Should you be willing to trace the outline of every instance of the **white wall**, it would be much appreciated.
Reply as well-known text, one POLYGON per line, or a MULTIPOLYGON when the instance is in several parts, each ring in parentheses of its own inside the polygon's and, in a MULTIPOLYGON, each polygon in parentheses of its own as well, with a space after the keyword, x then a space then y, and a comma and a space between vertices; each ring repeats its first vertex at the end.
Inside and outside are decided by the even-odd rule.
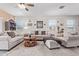
MULTIPOLYGON (((27 16, 25 17, 16 17, 15 20, 20 20, 18 21, 22 20, 26 20, 27 23, 30 19, 31 23, 32 21, 32 25, 33 23, 32 27, 29 28, 29 30, 22 30, 19 32, 24 32, 22 31, 26 32, 38 30, 40 31, 44 30, 48 32, 55 32, 56 30, 57 29, 53 30, 50 30, 48 26, 48 20, 55 20, 53 19, 60 21, 60 23, 63 23, 65 25, 67 19, 70 19, 77 20, 78 23, 78 18, 79 20, 78 16, 44 16, 40 17, 39 15, 39 17, 31 16, 27 16), (43 21, 43 24, 47 24, 45 25, 44 26, 42 29, 37 29, 35 25, 33 24, 36 24, 37 21, 43 21)), ((79 28, 77 23, 76 22, 77 28, 78 31, 78 27, 79 28)))
POLYGON ((1 34, 4 30, 4 22, 3 17, 0 17, 0 32, 1 34))

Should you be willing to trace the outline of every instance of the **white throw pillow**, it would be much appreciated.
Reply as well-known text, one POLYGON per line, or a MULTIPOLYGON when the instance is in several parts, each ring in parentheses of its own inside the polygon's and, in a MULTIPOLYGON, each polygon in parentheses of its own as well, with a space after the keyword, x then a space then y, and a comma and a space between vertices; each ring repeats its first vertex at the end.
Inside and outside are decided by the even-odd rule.
POLYGON ((11 38, 11 36, 9 36, 6 32, 2 35, 4 36, 8 36, 7 37, 11 38))
POLYGON ((5 36, 9 36, 6 32, 2 35, 5 36))

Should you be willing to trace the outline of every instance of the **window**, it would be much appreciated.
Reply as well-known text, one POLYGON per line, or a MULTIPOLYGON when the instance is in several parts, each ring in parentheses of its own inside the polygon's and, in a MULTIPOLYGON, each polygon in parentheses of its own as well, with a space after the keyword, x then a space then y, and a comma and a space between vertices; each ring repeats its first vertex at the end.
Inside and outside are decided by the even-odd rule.
POLYGON ((66 25, 68 29, 68 30, 72 31, 75 30, 75 20, 67 20, 66 25))
POLYGON ((57 23, 57 20, 49 20, 48 23, 49 28, 50 28, 54 29, 57 23))
POLYGON ((27 22, 24 20, 16 20, 16 25, 17 29, 26 29, 27 25, 26 26, 27 22))
POLYGON ((28 21, 24 22, 24 26, 23 27, 24 29, 28 29, 27 22, 28 21))

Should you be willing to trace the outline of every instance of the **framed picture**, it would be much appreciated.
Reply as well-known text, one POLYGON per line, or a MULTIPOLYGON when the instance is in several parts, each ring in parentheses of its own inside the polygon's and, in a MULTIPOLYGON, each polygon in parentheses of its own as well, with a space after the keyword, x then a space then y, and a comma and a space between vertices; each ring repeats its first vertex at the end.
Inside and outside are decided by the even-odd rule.
POLYGON ((43 28, 43 21, 37 21, 37 28, 43 28))

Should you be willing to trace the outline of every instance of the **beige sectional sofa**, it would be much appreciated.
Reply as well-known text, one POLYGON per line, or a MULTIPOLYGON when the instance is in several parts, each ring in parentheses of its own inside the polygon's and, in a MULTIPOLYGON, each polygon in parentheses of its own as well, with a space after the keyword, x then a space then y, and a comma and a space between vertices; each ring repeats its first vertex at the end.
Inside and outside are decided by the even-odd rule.
POLYGON ((79 34, 77 33, 68 33, 64 34, 64 37, 59 37, 55 36, 55 38, 54 36, 55 40, 59 41, 61 44, 62 45, 65 47, 75 47, 79 46, 79 34))
MULTIPOLYGON (((69 36, 68 39, 67 39, 63 42, 62 43, 63 46, 68 47, 75 47, 79 46, 79 35, 71 35, 73 36, 69 36)), ((63 39, 64 39, 64 38, 63 37, 63 39)))
POLYGON ((13 38, 12 38, 6 34, 7 35, 4 35, 0 36, 0 50, 9 50, 15 46, 23 41, 23 36, 16 36, 13 38))

